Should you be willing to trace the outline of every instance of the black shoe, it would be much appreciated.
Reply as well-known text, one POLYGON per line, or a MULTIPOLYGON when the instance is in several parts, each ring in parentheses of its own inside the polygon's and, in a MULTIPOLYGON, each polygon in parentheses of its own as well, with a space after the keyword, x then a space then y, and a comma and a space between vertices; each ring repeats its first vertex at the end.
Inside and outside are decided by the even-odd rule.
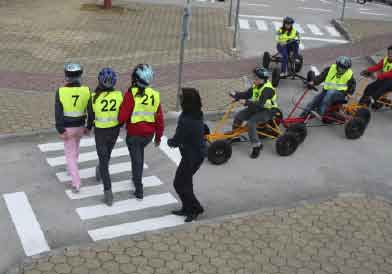
POLYGON ((187 213, 182 209, 178 210, 174 210, 170 212, 174 215, 181 216, 187 216, 187 213))
POLYGON ((96 181, 100 181, 101 180, 101 176, 99 168, 99 166, 96 166, 95 173, 96 181))
POLYGON ((113 202, 113 194, 111 190, 106 190, 108 191, 104 191, 104 201, 108 206, 112 206, 113 202))
POLYGON ((140 189, 138 186, 134 192, 134 196, 135 196, 137 200, 143 200, 144 195, 143 194, 143 188, 141 187, 140 189))
POLYGON ((191 222, 197 219, 197 218, 199 214, 200 213, 193 213, 186 215, 186 217, 184 221, 185 222, 191 222))
POLYGON ((258 146, 253 147, 251 152, 250 157, 253 159, 257 158, 259 156, 260 152, 263 148, 263 145, 261 144, 258 146))

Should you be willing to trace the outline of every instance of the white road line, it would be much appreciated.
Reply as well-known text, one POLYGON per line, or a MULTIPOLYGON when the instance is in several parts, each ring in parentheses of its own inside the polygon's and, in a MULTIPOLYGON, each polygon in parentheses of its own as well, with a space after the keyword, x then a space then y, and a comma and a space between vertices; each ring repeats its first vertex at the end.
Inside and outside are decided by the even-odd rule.
POLYGON ((5 202, 14 224, 24 250, 26 255, 29 256, 35 255, 50 250, 50 248, 46 240, 43 232, 39 223, 38 222, 26 195, 24 192, 17 192, 3 195, 5 202))
POLYGON ((301 42, 300 41, 299 48, 302 50, 306 49, 305 48, 304 44, 301 42))
POLYGON ((294 24, 294 26, 299 33, 301 34, 305 33, 303 29, 300 24, 296 24, 298 23, 294 24))
POLYGON ((359 13, 362 14, 370 15, 383 16, 388 16, 388 17, 392 15, 383 14, 379 13, 365 12, 360 11, 359 13))
POLYGON ((241 29, 250 29, 249 21, 245 19, 239 19, 239 25, 241 29))
POLYGON ((157 207, 177 203, 176 198, 172 194, 168 192, 169 193, 157 194, 153 195, 145 196, 143 200, 139 201, 135 199, 129 199, 121 201, 116 202, 110 207, 104 204, 100 204, 92 206, 77 208, 76 211, 82 220, 86 220, 91 219, 118 214, 145 209, 148 208, 157 207))
POLYGON ((315 72, 316 75, 319 75, 320 73, 317 67, 312 65, 311 67, 310 65, 310 69, 315 72))
MULTIPOLYGON (((82 199, 90 197, 103 195, 103 185, 94 185, 92 186, 88 186, 80 188, 80 193, 75 194, 70 190, 66 190, 66 194, 71 200, 78 199, 82 199)), ((115 193, 125 191, 129 191, 134 190, 134 187, 130 180, 124 180, 126 181, 112 182, 112 192, 115 193)), ((153 187, 158 186, 163 184, 158 177, 154 176, 143 177, 142 182, 144 187, 153 187)))
POLYGON ((268 29, 268 27, 265 21, 263 20, 255 20, 256 24, 258 30, 265 31, 269 30, 268 29))
POLYGON ((116 238, 117 237, 136 234, 141 232, 150 231, 176 226, 184 224, 184 217, 172 215, 163 216, 163 217, 147 219, 141 221, 130 223, 126 223, 118 225, 110 226, 88 231, 89 234, 93 241, 116 238))
POLYGON ((240 14, 239 17, 246 17, 250 18, 263 19, 278 20, 283 20, 283 17, 279 17, 267 16, 251 15, 244 14, 240 14))
MULTIPOLYGON (((64 146, 63 142, 51 142, 53 143, 40 144, 38 145, 39 149, 43 152, 56 151, 60 150, 64 150, 64 146)), ((93 146, 95 145, 95 141, 94 137, 90 138, 82 138, 80 143, 80 147, 86 147, 93 146)), ((122 142, 123 142, 123 139, 122 138, 118 138, 117 143, 122 142)))
POLYGON ((333 11, 329 9, 313 8, 301 7, 299 9, 309 10, 316 11, 327 12, 331 12, 333 11))
MULTIPOLYGON (((94 152, 80 153, 78 162, 80 163, 98 159, 98 156, 96 151, 92 151, 94 152)), ((51 166, 55 166, 64 165, 66 164, 66 160, 65 156, 61 156, 57 157, 49 158, 46 159, 47 163, 51 166)), ((129 155, 129 152, 127 147, 123 147, 112 150, 111 158, 120 157, 124 156, 129 155)))
POLYGON ((348 41, 347 40, 333 39, 329 39, 313 37, 304 36, 300 38, 302 39, 300 40, 302 40, 319 41, 333 43, 339 43, 343 44, 344 43, 348 43, 348 41))
POLYGON ((255 6, 266 7, 270 7, 270 5, 266 4, 260 4, 248 3, 244 5, 251 6, 255 6))
POLYGON ((282 24, 283 23, 276 21, 271 22, 273 23, 275 30, 279 30, 277 29, 281 28, 282 24))
POLYGON ((174 149, 169 147, 167 144, 167 138, 166 136, 162 136, 161 141, 160 147, 159 147, 168 157, 169 158, 178 166, 180 162, 182 157, 181 156, 179 149, 177 148, 174 149))
POLYGON ((328 31, 331 36, 336 37, 341 37, 340 33, 333 27, 331 26, 325 26, 326 30, 328 31))
MULTIPOLYGON (((125 162, 109 165, 109 170, 110 174, 115 174, 124 172, 131 171, 131 163, 132 162, 129 161, 125 162)), ((79 170, 79 174, 81 179, 85 179, 95 177, 95 167, 91 167, 93 168, 87 168, 79 170)), ((71 177, 66 173, 68 172, 60 172, 55 174, 60 182, 64 182, 71 181, 71 177)), ((146 164, 144 164, 144 168, 148 168, 146 164)))
POLYGON ((323 33, 321 31, 316 25, 312 24, 307 24, 307 26, 313 34, 318 35, 323 35, 323 33))
POLYGON ((320 0, 322 3, 327 4, 332 4, 332 3, 326 0, 320 0))

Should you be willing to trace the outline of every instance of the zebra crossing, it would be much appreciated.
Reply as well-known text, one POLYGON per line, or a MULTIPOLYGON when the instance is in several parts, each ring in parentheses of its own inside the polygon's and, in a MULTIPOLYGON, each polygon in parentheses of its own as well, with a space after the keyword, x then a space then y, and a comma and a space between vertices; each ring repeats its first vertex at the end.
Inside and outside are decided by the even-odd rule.
MULTIPOLYGON (((96 199, 89 199, 103 195, 103 189, 102 182, 95 182, 95 168, 97 164, 98 158, 95 148, 94 138, 82 138, 80 145, 83 151, 79 156, 79 163, 83 163, 83 168, 79 169, 80 178, 89 182, 85 185, 82 185, 80 192, 75 194, 69 189, 65 190, 64 194, 72 203, 76 204, 76 211, 78 218, 89 228, 89 220, 108 218, 122 214, 129 214, 141 212, 144 210, 152 211, 158 208, 170 205, 176 205, 178 201, 171 192, 161 190, 164 183, 158 176, 154 175, 147 176, 143 178, 143 184, 146 189, 156 189, 154 194, 146 195, 142 201, 139 201, 127 194, 128 198, 114 202, 110 207, 96 199)), ((123 223, 111 223, 107 226, 95 227, 87 230, 88 234, 93 241, 96 241, 134 234, 147 231, 176 226, 184 223, 184 218, 170 214, 162 216, 123 223)), ((124 180, 112 181, 112 189, 113 193, 128 193, 135 189, 130 180, 131 163, 128 156, 128 149, 124 143, 123 139, 119 138, 112 154, 112 160, 116 159, 115 163, 109 165, 109 170, 111 175, 116 175, 116 178, 120 177, 124 180)), ((66 161, 62 142, 39 144, 38 149, 44 154, 47 164, 55 173, 59 183, 70 183, 71 178, 67 171, 63 171, 55 172, 60 169, 66 170, 66 161)), ((178 165, 179 152, 168 148, 166 144, 167 137, 163 137, 162 141, 161 150, 178 165)), ((144 163, 144 168, 149 169, 148 163, 144 163)), ((109 220, 112 222, 115 218, 109 220)))

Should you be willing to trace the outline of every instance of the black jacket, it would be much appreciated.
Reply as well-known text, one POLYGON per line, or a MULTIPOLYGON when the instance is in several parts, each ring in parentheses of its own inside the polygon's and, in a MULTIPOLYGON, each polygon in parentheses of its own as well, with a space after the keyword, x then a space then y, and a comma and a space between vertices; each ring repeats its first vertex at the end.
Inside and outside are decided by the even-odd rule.
MULTIPOLYGON (((70 127, 81 127, 85 126, 87 115, 80 117, 74 118, 76 117, 64 117, 63 105, 60 101, 59 90, 56 91, 55 102, 55 127, 59 134, 61 134, 65 132, 65 128, 70 127)), ((87 127, 90 131, 91 130, 93 123, 93 119, 90 115, 88 116, 87 127)), ((81 85, 75 84, 69 84, 65 86, 68 87, 78 87, 81 85)))
POLYGON ((168 145, 171 147, 179 147, 182 156, 191 159, 198 160, 204 158, 206 155, 207 148, 206 147, 206 142, 204 138, 204 130, 203 113, 194 114, 186 113, 182 112, 179 117, 177 126, 175 134, 172 138, 168 140, 168 145))
MULTIPOLYGON (((249 110, 252 112, 257 112, 262 111, 267 100, 273 98, 275 94, 274 90, 268 87, 266 88, 265 88, 262 94, 260 97, 258 102, 247 101, 246 106, 248 106, 249 110)), ((242 99, 248 100, 252 98, 253 94, 253 87, 252 87, 247 90, 243 92, 236 92, 235 97, 235 99, 239 100, 242 99)))
MULTIPOLYGON (((325 81, 326 78, 328 74, 330 67, 326 67, 322 72, 322 73, 315 77, 314 84, 317 85, 318 85, 325 81)), ((356 87, 356 81, 353 74, 353 76, 351 78, 347 83, 348 87, 347 93, 352 95, 355 91, 356 87)))

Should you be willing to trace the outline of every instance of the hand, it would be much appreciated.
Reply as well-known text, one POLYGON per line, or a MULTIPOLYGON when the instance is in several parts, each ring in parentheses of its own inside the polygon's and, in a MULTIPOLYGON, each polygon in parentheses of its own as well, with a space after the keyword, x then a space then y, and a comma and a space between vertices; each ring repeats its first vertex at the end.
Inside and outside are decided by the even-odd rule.
POLYGON ((173 140, 174 139, 169 139, 167 140, 167 144, 170 148, 174 148, 175 146, 173 140))
POLYGON ((311 81, 307 82, 307 88, 310 89, 314 87, 314 81, 311 81))
POLYGON ((371 76, 371 72, 367 71, 368 70, 363 70, 360 74, 361 76, 366 77, 370 77, 371 76))
POLYGON ((83 134, 89 136, 90 136, 91 129, 90 131, 88 128, 84 128, 83 130, 83 134))
POLYGON ((63 140, 67 140, 69 136, 68 135, 66 131, 59 135, 59 137, 63 140))
POLYGON ((154 141, 155 147, 159 147, 161 143, 161 140, 159 139, 155 139, 154 141))
POLYGON ((233 91, 229 93, 229 96, 235 99, 236 97, 236 93, 237 92, 233 91))

